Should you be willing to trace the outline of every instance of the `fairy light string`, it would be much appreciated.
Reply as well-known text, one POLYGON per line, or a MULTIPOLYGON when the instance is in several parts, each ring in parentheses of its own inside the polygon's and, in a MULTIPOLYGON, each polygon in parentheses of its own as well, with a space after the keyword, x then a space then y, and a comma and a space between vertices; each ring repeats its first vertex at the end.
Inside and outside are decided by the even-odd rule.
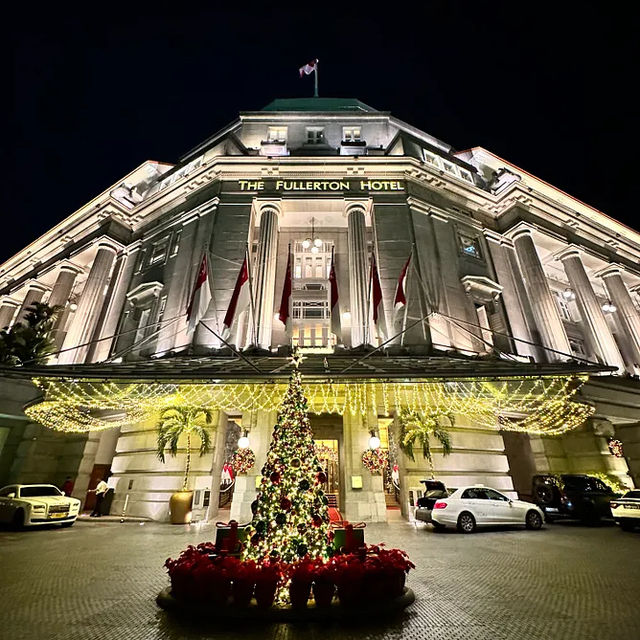
MULTIPOLYGON (((524 377, 496 380, 478 378, 448 381, 416 380, 409 382, 362 380, 351 382, 311 382, 304 385, 309 411, 315 414, 325 413, 359 415, 370 413, 389 416, 403 408, 433 416, 455 414, 463 416, 479 426, 546 435, 557 435, 579 427, 593 412, 593 407, 576 401, 576 394, 588 377, 572 376, 524 377)), ((273 411, 279 408, 287 392, 287 384, 257 382, 200 384, 99 382, 85 379, 36 378, 33 382, 43 391, 44 401, 26 408, 25 412, 30 419, 54 430, 68 432, 83 432, 107 429, 154 419, 164 407, 178 404, 232 412, 256 410, 273 411)))

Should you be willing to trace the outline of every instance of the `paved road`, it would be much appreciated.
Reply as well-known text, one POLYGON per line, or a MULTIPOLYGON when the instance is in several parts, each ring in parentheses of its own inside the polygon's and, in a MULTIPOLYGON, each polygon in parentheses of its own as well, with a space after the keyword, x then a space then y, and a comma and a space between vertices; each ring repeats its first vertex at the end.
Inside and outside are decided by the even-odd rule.
POLYGON ((331 635, 348 638, 483 639, 636 640, 640 635, 640 533, 625 533, 612 526, 588 528, 567 524, 554 524, 539 532, 519 530, 484 531, 468 536, 455 533, 435 533, 426 525, 413 526, 403 522, 367 527, 368 542, 383 541, 407 550, 418 567, 408 580, 418 600, 401 618, 386 626, 373 620, 364 628, 346 624, 318 625, 217 626, 213 619, 208 629, 176 623, 155 607, 154 595, 168 583, 162 565, 167 556, 176 555, 185 545, 211 538, 211 527, 79 522, 72 528, 15 532, 0 530, 0 598, 1 606, 0 639, 5 640, 130 640, 198 638, 324 639, 331 635))

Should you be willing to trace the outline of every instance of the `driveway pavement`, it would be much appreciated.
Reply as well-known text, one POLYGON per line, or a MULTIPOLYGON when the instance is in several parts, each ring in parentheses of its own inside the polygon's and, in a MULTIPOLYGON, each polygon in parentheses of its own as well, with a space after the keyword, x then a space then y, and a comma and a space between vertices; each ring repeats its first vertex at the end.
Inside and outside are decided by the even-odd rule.
POLYGON ((335 636, 344 639, 402 638, 407 639, 445 639, 636 640, 640 635, 640 533, 626 533, 613 526, 587 528, 570 524, 553 524, 538 532, 519 530, 493 530, 464 535, 453 532, 435 533, 428 525, 400 523, 367 526, 367 542, 384 542, 407 550, 417 567, 407 582, 416 593, 417 602, 393 623, 376 622, 374 616, 365 627, 342 623, 319 625, 220 625, 213 617, 207 627, 176 622, 155 606, 154 597, 168 582, 162 565, 167 556, 175 556, 188 544, 212 538, 211 525, 176 526, 172 525, 98 522, 78 522, 72 528, 23 531, 0 531, 0 600, 4 614, 0 619, 0 638, 10 640, 130 640, 200 638, 320 639, 335 636))

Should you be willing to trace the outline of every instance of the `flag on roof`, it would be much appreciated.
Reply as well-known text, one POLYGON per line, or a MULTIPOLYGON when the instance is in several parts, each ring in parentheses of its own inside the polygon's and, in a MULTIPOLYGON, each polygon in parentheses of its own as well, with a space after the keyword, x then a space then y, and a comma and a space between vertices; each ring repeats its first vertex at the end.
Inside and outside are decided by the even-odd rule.
POLYGON ((316 66, 318 62, 318 59, 314 59, 300 68, 299 71, 300 79, 305 75, 309 75, 315 71, 316 71, 316 66))

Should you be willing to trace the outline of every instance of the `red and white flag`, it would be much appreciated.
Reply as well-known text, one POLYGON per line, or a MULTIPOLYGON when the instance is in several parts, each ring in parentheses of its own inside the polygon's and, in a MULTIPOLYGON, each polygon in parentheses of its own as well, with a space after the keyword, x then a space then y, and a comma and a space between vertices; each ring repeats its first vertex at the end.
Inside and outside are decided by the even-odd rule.
POLYGON ((387 339, 387 330, 384 312, 382 291, 376 261, 375 254, 372 254, 370 277, 371 305, 373 323, 377 332, 378 337, 382 343, 387 339))
POLYGON ((284 324, 287 335, 290 335, 291 331, 290 301, 291 297, 292 287, 291 257, 291 253, 289 252, 283 289, 278 318, 284 324))
POLYGON ((250 295, 249 274, 246 254, 243 263, 237 278, 232 296, 223 322, 224 328, 223 334, 226 339, 234 323, 242 312, 249 306, 250 300, 250 295))
POLYGON ((300 68, 299 70, 300 78, 302 78, 305 74, 309 75, 315 71, 316 71, 316 66, 318 62, 318 59, 314 59, 300 68))
POLYGON ((212 298, 210 289, 207 256, 205 252, 203 256, 190 300, 187 310, 188 333, 194 331, 196 327, 206 312, 212 298))
POLYGON ((399 277, 394 298, 394 310, 396 313, 402 310, 406 306, 407 300, 406 296, 407 290, 408 269, 411 261, 411 253, 403 268, 399 277))
POLYGON ((340 342, 342 341, 342 336, 339 303, 339 294, 334 262, 334 257, 332 253, 332 259, 329 276, 330 292, 330 328, 332 333, 336 336, 336 340, 340 342))

